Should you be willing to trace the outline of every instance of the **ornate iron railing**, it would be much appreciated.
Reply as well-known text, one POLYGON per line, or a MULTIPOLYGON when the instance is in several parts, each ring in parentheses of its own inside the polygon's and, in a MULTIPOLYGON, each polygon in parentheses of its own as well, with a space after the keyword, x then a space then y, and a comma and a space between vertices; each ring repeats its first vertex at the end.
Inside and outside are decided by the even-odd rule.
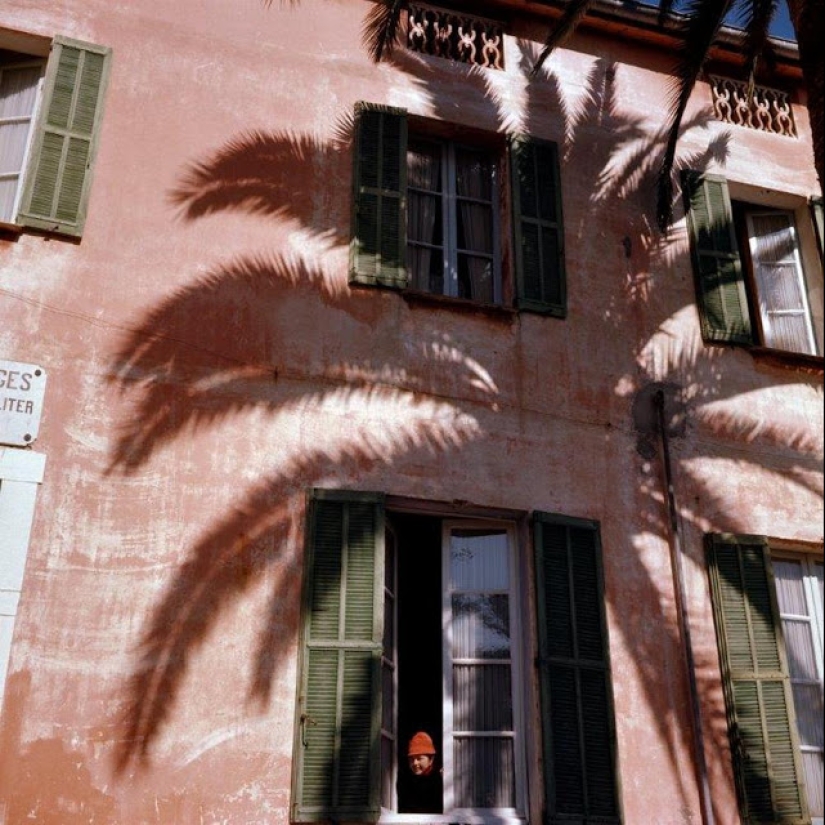
POLYGON ((425 54, 441 57, 468 64, 494 69, 504 69, 504 37, 501 25, 493 21, 424 5, 410 4, 408 16, 407 45, 410 50, 425 54))
POLYGON ((775 134, 792 137, 797 135, 788 93, 762 86, 753 86, 750 95, 747 83, 719 76, 709 76, 712 95, 714 115, 721 121, 775 134))

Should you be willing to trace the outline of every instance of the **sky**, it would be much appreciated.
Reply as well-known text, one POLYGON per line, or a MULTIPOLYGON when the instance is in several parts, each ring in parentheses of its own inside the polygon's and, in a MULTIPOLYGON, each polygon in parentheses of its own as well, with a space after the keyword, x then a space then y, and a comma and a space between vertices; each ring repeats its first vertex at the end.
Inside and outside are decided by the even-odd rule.
MULTIPOLYGON (((770 33, 775 36, 781 38, 794 41, 796 40, 794 31, 791 23, 786 0, 780 0, 779 5, 770 29, 770 33)), ((654 6, 658 6, 657 0, 640 0, 654 6)), ((678 11, 681 5, 679 0, 676 0, 673 6, 674 10, 678 11)), ((732 20, 731 25, 736 25, 732 20)))

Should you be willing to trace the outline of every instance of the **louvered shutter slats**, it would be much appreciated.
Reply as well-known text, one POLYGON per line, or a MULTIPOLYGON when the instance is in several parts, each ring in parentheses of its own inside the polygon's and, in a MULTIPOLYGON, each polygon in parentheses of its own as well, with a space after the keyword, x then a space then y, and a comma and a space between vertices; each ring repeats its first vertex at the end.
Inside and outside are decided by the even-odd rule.
POLYGON ((407 283, 406 260, 406 170, 407 128, 406 113, 402 110, 362 103, 356 107, 353 237, 352 244, 351 281, 358 283, 403 288, 407 283))
POLYGON ((535 527, 540 678, 545 749, 545 783, 548 823, 576 821, 584 825, 620 822, 616 784, 614 726, 607 649, 599 541, 596 525, 538 514, 535 527))
POLYGON ((519 308, 563 317, 566 313, 566 281, 564 259, 564 240, 558 155, 556 143, 522 137, 512 141, 510 154, 512 189, 517 303, 519 308))
POLYGON ((759 537, 710 536, 708 540, 708 561, 735 776, 743 822, 754 825, 758 823, 810 823, 807 815, 796 745, 796 732, 792 717, 790 683, 784 657, 767 542, 759 537))
POLYGON ((382 627, 383 561, 383 519, 380 505, 373 496, 321 494, 312 502, 310 540, 307 551, 302 652, 293 784, 293 820, 300 822, 315 822, 332 818, 371 821, 378 817, 377 780, 380 765, 379 732, 381 709, 380 672, 382 627))
POLYGON ((110 54, 109 50, 93 45, 55 38, 44 90, 43 110, 35 128, 32 153, 20 210, 17 219, 20 224, 72 235, 80 235, 84 224, 92 164, 100 122, 110 54))
POLYGON ((697 299, 703 336, 707 341, 752 344, 752 331, 741 261, 734 231, 732 210, 727 185, 723 179, 710 176, 702 176, 695 172, 685 171, 682 178, 685 204, 692 241, 691 248, 697 288, 697 299))

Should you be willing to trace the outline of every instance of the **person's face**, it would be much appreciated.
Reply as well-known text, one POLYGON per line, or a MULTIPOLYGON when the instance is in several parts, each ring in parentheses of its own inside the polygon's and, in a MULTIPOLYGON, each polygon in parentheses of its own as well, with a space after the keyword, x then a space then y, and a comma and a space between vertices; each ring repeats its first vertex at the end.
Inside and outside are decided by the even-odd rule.
POLYGON ((409 756, 409 763, 412 773, 417 776, 426 775, 429 771, 431 769, 434 757, 432 755, 424 754, 409 756))

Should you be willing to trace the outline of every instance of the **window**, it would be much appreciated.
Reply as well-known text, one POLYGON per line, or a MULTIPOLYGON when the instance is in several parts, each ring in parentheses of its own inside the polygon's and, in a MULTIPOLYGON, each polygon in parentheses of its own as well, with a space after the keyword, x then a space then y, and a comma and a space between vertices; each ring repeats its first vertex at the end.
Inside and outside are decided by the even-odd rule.
POLYGON ((352 248, 351 282, 406 289, 497 305, 513 304, 521 309, 561 316, 566 314, 563 229, 557 148, 554 143, 526 137, 512 140, 505 153, 503 142, 443 140, 422 128, 411 135, 405 111, 360 103, 356 110, 356 130, 354 170, 354 224, 352 248), (503 203, 511 203, 514 211, 509 221, 503 221, 503 203), (504 227, 512 225, 513 246, 505 239, 504 227), (512 272, 505 271, 504 259, 512 261, 512 272))
POLYGON ((45 61, 28 58, 18 53, 2 52, 0 56, 0 222, 11 223, 17 213, 23 171, 28 154, 36 105, 41 87, 45 61))
POLYGON ((31 227, 69 235, 81 235, 83 227, 93 159, 95 154, 110 55, 109 49, 58 37, 53 42, 48 60, 9 50, 0 50, 0 223, 31 227))
POLYGON ((498 246, 497 178, 495 160, 489 153, 447 142, 410 141, 407 155, 408 205, 407 239, 407 258, 410 285, 418 290, 492 303, 501 304, 500 257, 498 246))
POLYGON ((302 823, 329 819, 418 823, 424 814, 436 822, 519 822, 527 819, 527 736, 540 737, 525 725, 524 704, 537 661, 544 722, 545 805, 551 821, 572 817, 579 823, 620 823, 614 761, 613 721, 597 530, 593 523, 538 514, 534 521, 537 617, 529 617, 515 522, 463 517, 386 507, 381 495, 316 491, 312 501, 304 584, 303 629, 293 775, 292 820, 302 823), (439 780, 436 797, 422 801, 407 764, 407 742, 420 729, 429 733, 438 752, 439 780), (538 649, 529 650, 526 622, 537 620, 538 649))
POLYGON ((708 537, 708 559, 733 762, 742 819, 746 823, 790 822, 823 824, 823 557, 794 553, 773 547, 765 537, 716 535, 708 537))
POLYGON ((45 455, 28 450, 0 447, 0 548, 2 552, 0 559, 0 707, 3 699, 8 665, 11 653, 14 624, 22 588, 31 527, 34 516, 37 488, 43 481, 45 465, 45 455))
POLYGON ((704 339, 708 341, 760 346, 783 352, 821 356, 823 351, 823 316, 822 259, 813 251, 816 243, 815 219, 821 220, 821 204, 799 204, 797 208, 731 199, 730 185, 722 178, 690 172, 684 175, 684 188, 697 286, 697 297, 704 339))

